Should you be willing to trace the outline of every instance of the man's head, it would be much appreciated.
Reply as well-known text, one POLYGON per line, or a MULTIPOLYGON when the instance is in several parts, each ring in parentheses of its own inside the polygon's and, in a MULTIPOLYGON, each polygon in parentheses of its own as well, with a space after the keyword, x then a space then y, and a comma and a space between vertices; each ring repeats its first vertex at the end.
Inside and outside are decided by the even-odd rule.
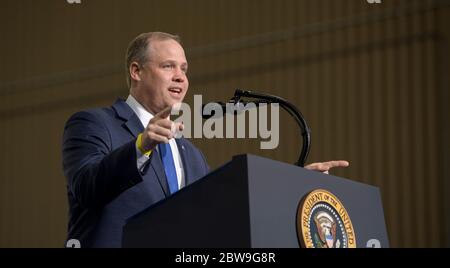
POLYGON ((126 59, 127 81, 131 93, 146 109, 155 114, 166 107, 182 101, 188 89, 189 84, 186 74, 188 66, 185 54, 180 42, 179 36, 159 32, 143 33, 135 38, 130 44, 127 50, 126 59))

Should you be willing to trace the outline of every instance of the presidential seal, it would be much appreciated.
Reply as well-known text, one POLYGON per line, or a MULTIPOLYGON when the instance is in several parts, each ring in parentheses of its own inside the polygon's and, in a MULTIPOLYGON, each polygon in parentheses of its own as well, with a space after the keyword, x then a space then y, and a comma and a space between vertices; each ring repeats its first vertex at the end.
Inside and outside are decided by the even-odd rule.
POLYGON ((311 248, 356 248, 356 240, 354 230, 349 216, 345 208, 336 196, 325 190, 319 189, 311 192, 300 201, 297 213, 297 236, 302 247, 311 248))

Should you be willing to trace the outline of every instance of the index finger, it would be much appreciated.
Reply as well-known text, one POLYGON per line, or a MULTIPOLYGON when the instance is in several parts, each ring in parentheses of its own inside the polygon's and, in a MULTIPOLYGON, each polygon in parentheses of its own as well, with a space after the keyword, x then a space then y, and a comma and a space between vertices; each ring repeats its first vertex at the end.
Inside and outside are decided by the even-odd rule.
POLYGON ((349 166, 349 162, 344 160, 334 160, 336 161, 331 161, 323 163, 325 165, 329 167, 329 168, 338 167, 347 167, 349 166))

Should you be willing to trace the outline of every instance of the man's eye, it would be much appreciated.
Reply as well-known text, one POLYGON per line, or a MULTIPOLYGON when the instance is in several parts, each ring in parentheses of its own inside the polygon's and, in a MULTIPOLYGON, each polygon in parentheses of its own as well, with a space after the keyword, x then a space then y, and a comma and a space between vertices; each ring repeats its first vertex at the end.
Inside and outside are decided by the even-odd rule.
POLYGON ((170 64, 166 65, 163 65, 163 68, 173 68, 173 65, 168 65, 170 64))

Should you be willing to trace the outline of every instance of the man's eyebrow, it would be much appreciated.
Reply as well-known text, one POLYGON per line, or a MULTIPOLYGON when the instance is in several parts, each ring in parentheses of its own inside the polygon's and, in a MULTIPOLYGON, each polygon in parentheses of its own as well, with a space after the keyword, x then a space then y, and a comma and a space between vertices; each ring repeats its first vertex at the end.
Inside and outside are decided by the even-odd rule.
POLYGON ((172 64, 177 63, 173 60, 164 60, 166 61, 162 61, 161 64, 165 64, 169 63, 172 64))

